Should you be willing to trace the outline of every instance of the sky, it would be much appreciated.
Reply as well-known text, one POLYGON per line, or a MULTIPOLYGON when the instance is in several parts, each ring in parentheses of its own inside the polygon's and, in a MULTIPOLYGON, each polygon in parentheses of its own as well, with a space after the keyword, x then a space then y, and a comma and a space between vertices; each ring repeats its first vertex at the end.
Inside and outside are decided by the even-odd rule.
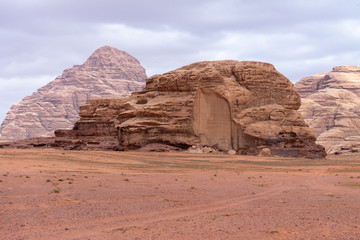
POLYGON ((360 65, 360 1, 356 0, 193 0, 64 0, 0 0, 0 122, 4 117, 11 106, 62 74, 63 70, 84 62, 97 48, 108 45, 126 52, 137 58, 146 70, 148 76, 164 73, 194 62, 206 60, 221 60, 230 59, 242 61, 249 60, 268 62, 294 83, 303 77, 330 71, 334 65, 360 65))

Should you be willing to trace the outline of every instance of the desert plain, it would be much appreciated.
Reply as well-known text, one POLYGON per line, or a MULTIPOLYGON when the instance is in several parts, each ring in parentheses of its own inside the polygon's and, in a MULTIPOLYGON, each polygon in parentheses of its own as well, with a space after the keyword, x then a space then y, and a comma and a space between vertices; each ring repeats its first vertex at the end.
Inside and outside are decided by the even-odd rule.
POLYGON ((360 239, 360 156, 331 156, 326 159, 310 159, 211 154, 122 152, 15 149, 0 149, 0 239, 173 239, 360 239))

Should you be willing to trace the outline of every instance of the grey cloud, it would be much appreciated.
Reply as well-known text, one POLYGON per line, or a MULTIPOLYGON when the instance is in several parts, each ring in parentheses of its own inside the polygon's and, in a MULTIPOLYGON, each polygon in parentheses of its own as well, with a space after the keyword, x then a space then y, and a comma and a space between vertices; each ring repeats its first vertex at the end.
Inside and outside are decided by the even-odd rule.
MULTIPOLYGON (((157 29, 163 25, 167 25, 179 29, 185 29, 189 31, 210 31, 222 29, 244 28, 248 29, 259 28, 265 30, 276 27, 293 25, 300 21, 305 22, 319 21, 330 18, 336 20, 345 16, 349 18, 358 16, 359 4, 354 0, 343 1, 337 0, 324 1, 320 0, 310 2, 305 0, 299 1, 276 0, 272 1, 262 0, 250 0, 194 1, 187 0, 179 1, 168 1, 164 0, 150 1, 143 0, 139 1, 93 0, 84 1, 60 0, 52 1, 37 1, 37 4, 24 4, 24 1, 14 1, 19 4, 12 4, 13 1, 1 4, 2 13, 0 19, 11 26, 28 26, 38 30, 50 23, 96 23, 100 22, 113 23, 121 22, 133 27, 143 27, 157 29)), ((46 32, 52 29, 46 28, 46 32)))

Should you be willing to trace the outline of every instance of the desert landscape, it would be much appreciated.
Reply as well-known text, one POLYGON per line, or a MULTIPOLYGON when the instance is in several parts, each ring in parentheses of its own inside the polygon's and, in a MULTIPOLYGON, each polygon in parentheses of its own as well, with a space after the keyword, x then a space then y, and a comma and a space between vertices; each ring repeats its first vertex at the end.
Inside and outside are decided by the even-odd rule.
POLYGON ((318 239, 360 240, 360 227, 360 37, 360 4, 356 1, 271 1, 236 1, 232 0, 188 1, 83 1, 29 1, 1 1, 0 48, 0 240, 95 240, 100 239, 159 240, 318 239))
POLYGON ((49 149, 0 149, 0 200, 1 210, 0 225, 1 239, 181 239, 360 239, 360 156, 329 156, 325 159, 319 159, 264 157, 218 154, 192 154, 183 152, 167 153, 96 151, 69 151, 49 149))

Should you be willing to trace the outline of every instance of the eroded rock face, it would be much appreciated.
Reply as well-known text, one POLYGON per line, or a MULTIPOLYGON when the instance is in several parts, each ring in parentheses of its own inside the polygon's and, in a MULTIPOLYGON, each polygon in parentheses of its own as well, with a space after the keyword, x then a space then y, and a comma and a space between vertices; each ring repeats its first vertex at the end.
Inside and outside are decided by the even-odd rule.
POLYGON ((299 110, 310 127, 317 137, 317 142, 325 147, 328 154, 341 153, 352 154, 350 153, 360 154, 360 67, 352 66, 340 66, 334 67, 331 72, 325 73, 303 78, 294 85, 302 98, 302 104, 299 110))
POLYGON ((64 71, 63 74, 30 96, 26 97, 19 103, 12 106, 1 126, 0 131, 0 141, 11 141, 42 136, 52 136, 55 129, 66 128, 71 129, 76 121, 79 120, 79 106, 84 105, 89 98, 110 97, 122 97, 130 95, 131 92, 142 89, 145 85, 146 74, 144 68, 140 65, 139 61, 125 52, 106 46, 95 51, 84 64, 75 66, 64 71))
MULTIPOLYGON (((192 146, 207 146, 224 151, 233 150, 246 154, 250 153, 257 154, 264 148, 270 148, 271 154, 314 157, 325 157, 324 147, 315 144, 315 137, 297 110, 300 106, 300 97, 293 87, 292 83, 275 69, 271 64, 258 62, 217 61, 195 63, 167 73, 148 78, 145 89, 134 93, 130 97, 119 99, 92 99, 79 108, 81 119, 76 123, 74 129, 70 131, 58 130, 56 136, 62 138, 72 136, 79 139, 86 139, 106 136, 118 141, 118 150, 132 150, 144 147, 149 144, 158 143, 184 148, 192 146)), ((91 148, 91 143, 86 146, 91 148)))

